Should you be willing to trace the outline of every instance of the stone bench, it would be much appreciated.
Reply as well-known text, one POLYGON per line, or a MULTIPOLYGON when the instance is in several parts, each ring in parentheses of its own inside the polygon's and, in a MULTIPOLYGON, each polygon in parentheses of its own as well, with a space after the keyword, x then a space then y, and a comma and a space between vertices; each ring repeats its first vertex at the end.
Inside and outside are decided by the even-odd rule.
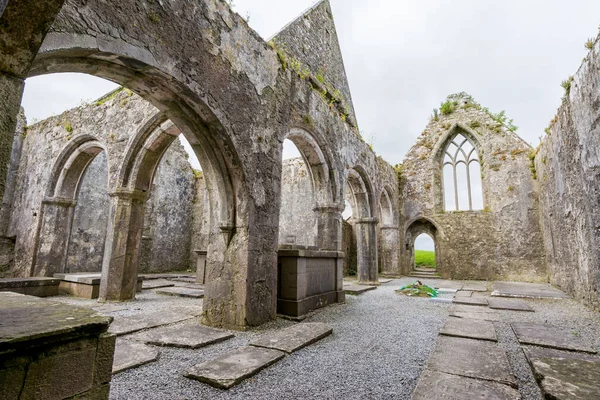
POLYGON ((90 309, 76 307, 59 302, 10 292, 1 292, 0 297, 0 343, 0 399, 62 399, 81 398, 102 400, 109 398, 109 394, 115 341, 116 336, 106 333, 112 318, 100 315, 90 309))
POLYGON ((30 277, 28 278, 8 278, 0 279, 0 292, 12 292, 39 297, 46 297, 58 295, 59 289, 60 279, 39 277, 30 277))
MULTIPOLYGON (((54 278, 58 278, 60 280, 59 291, 76 297, 90 299, 95 299, 99 297, 99 291, 101 279, 101 273, 61 273, 57 274, 54 274, 54 278)), ((144 278, 138 277, 136 292, 141 292, 143 279, 144 278)))
POLYGON ((300 317, 315 309, 334 303, 345 302, 345 294, 343 286, 343 264, 344 252, 326 251, 307 249, 290 249, 280 248, 278 255, 278 285, 277 308, 278 313, 293 317, 300 317))

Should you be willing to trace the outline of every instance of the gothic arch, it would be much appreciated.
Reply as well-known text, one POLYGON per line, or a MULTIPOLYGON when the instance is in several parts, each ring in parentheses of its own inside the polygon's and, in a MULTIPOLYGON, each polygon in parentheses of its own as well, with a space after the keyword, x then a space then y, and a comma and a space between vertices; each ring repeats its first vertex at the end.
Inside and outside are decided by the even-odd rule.
POLYGON ((80 181, 88 166, 98 154, 106 150, 103 144, 90 135, 82 135, 72 139, 59 155, 54 163, 40 211, 36 233, 30 276, 52 276, 65 271, 68 248, 71 231, 71 227, 80 181))
POLYGON ((408 255, 408 265, 405 270, 411 271, 415 265, 415 253, 414 249, 415 241, 420 234, 427 234, 433 239, 435 247, 436 269, 440 270, 441 264, 440 241, 441 239, 442 241, 443 235, 438 226, 433 220, 425 217, 418 217, 407 223, 405 229, 405 244, 408 255))

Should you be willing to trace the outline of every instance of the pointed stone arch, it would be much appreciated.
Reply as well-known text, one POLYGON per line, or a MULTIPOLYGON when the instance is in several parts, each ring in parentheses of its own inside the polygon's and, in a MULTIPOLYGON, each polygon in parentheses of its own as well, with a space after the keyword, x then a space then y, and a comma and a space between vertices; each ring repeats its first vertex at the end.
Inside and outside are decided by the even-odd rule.
POLYGON ((379 208, 380 221, 378 242, 379 246, 378 254, 379 256, 379 269, 382 274, 392 276, 399 275, 398 243, 399 237, 399 232, 396 208, 393 203, 393 191, 387 184, 380 193, 379 208))

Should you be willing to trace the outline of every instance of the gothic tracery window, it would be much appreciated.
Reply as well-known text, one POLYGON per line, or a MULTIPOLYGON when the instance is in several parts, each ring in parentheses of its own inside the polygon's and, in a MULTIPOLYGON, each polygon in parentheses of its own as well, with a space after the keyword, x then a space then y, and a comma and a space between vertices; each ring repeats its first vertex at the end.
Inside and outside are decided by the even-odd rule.
POLYGON ((449 143, 446 148, 443 161, 444 195, 445 211, 470 211, 483 209, 483 196, 481 180, 481 167, 476 148, 473 145, 466 137, 461 134, 457 134, 449 143))

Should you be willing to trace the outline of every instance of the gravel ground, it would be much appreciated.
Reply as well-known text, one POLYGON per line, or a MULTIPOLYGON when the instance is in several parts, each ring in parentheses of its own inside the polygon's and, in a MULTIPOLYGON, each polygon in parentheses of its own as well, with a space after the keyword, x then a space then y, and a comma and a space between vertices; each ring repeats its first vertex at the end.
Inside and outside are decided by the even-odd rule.
MULTIPOLYGON (((394 290, 415 279, 403 278, 389 283, 359 296, 347 296, 346 303, 326 307, 308 318, 305 322, 325 322, 333 327, 335 333, 321 341, 291 355, 232 389, 223 391, 184 377, 182 373, 192 366, 244 345, 263 334, 294 323, 281 318, 254 330, 236 333, 236 338, 203 349, 191 350, 160 347, 160 361, 115 375, 111 387, 111 399, 224 399, 354 399, 377 398, 409 399, 420 375, 434 347, 439 332, 447 317, 450 304, 433 302, 424 298, 411 298, 396 294, 394 290)), ((524 300, 534 308, 535 313, 525 312, 499 311, 502 321, 495 324, 500 346, 506 350, 524 400, 541 398, 540 391, 509 323, 513 321, 525 321, 569 326, 590 344, 600 351, 600 315, 571 300, 524 300)), ((135 303, 130 303, 125 310, 107 313, 116 317, 202 305, 200 300, 163 296, 145 290, 135 303)), ((77 305, 97 306, 93 301, 61 297, 64 301, 77 305)))

